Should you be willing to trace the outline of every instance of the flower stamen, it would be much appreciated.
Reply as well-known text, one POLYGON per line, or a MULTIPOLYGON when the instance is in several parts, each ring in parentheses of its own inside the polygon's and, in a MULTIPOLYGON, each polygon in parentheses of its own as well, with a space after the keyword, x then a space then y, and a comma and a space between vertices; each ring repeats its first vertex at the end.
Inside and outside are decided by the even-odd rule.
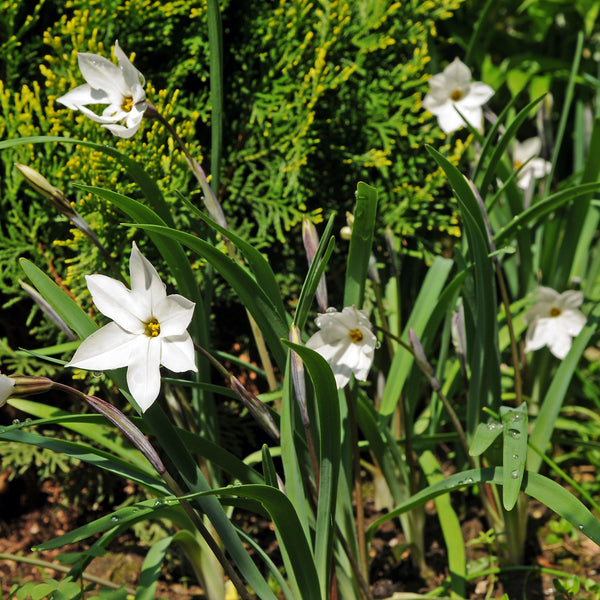
POLYGON ((452 93, 450 94, 451 100, 455 102, 460 100, 461 99, 463 95, 461 91, 457 89, 457 90, 452 91, 452 93))
POLYGON ((553 317, 558 317, 561 313, 562 312, 560 308, 556 307, 552 307, 549 312, 550 316, 553 317))
POLYGON ((160 332, 160 325, 156 318, 152 318, 152 319, 145 323, 145 330, 144 332, 146 336, 153 338, 159 336, 160 332))
POLYGON ((121 105, 122 110, 129 112, 132 110, 133 106, 133 98, 130 96, 125 96, 121 105))
POLYGON ((356 328, 358 329, 353 329, 349 331, 349 336, 353 343, 357 343, 363 340, 363 335, 360 329, 356 328))

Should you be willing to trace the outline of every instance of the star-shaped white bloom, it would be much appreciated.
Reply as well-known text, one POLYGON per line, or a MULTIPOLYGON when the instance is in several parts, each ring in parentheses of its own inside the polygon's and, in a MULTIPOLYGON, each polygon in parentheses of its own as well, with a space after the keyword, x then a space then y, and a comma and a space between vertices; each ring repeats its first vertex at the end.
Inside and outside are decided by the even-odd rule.
POLYGON ((573 338, 580 333, 586 322, 586 316, 577 308, 583 303, 583 293, 578 291, 566 291, 561 294, 548 287, 540 287, 535 305, 524 315, 525 322, 529 325, 526 336, 525 352, 529 352, 547 346, 552 354, 559 359, 564 359, 571 347, 573 338))
POLYGON ((0 373, 0 407, 4 405, 8 399, 12 396, 14 390, 15 384, 15 380, 0 373))
POLYGON ((532 137, 521 143, 515 140, 513 146, 513 166, 515 170, 523 167, 517 176, 517 183, 520 189, 527 190, 532 185, 534 180, 542 178, 549 173, 551 166, 549 162, 539 157, 541 151, 542 143, 540 137, 532 137))
POLYGON ((429 80, 430 90, 422 102, 423 107, 437 117, 439 125, 444 132, 448 134, 464 126, 464 122, 457 109, 474 128, 481 129, 483 124, 483 112, 481 107, 493 96, 494 90, 488 85, 482 82, 471 82, 471 71, 460 59, 456 59, 446 67, 443 72, 435 75, 429 80))
POLYGON ((147 106, 143 76, 132 64, 116 41, 114 51, 119 63, 118 67, 105 58, 98 55, 87 53, 78 53, 78 62, 80 70, 87 83, 79 86, 56 100, 72 110, 79 110, 94 121, 101 123, 115 135, 124 138, 131 138, 138 129, 147 106), (108 104, 100 116, 86 106, 91 104, 108 104))
POLYGON ((67 366, 103 371, 127 366, 127 381, 130 392, 143 412, 153 403, 160 391, 160 364, 175 372, 196 371, 193 342, 187 330, 196 304, 177 294, 167 295, 165 286, 154 268, 133 243, 130 262, 131 290, 119 281, 100 274, 86 276, 86 281, 96 307, 105 315, 114 320, 84 340, 67 366))
POLYGON ((314 350, 326 359, 333 372, 338 389, 343 388, 348 382, 352 374, 359 380, 365 381, 372 363, 377 340, 371 329, 367 313, 352 306, 343 308, 342 312, 338 312, 334 309, 330 309, 316 318, 315 322, 320 329, 307 341, 306 346, 314 350))

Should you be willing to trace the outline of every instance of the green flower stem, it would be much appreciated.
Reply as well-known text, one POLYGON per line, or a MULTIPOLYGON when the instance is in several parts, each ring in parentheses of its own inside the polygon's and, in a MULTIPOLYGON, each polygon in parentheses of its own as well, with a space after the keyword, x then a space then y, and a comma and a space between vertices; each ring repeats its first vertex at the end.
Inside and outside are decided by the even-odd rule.
MULTIPOLYGON (((472 468, 475 468, 475 463, 469 453, 469 447, 464 430, 457 415, 448 399, 443 392, 440 384, 433 374, 433 370, 429 364, 429 370, 426 365, 422 364, 422 358, 418 356, 414 349, 402 339, 379 327, 375 326, 375 329, 382 331, 387 336, 389 336, 401 345, 405 349, 413 355, 417 364, 428 380, 431 386, 442 402, 455 428, 466 454, 468 462, 472 468)), ((405 443, 406 450, 405 452, 408 456, 408 438, 405 443)))
POLYGON ((364 521, 364 513, 360 472, 360 456, 358 442, 358 428, 353 394, 346 388, 346 394, 345 395, 348 408, 348 415, 351 432, 351 442, 353 455, 354 475, 354 490, 356 510, 356 522, 357 536, 359 551, 359 565, 362 576, 367 580, 369 570, 364 521))

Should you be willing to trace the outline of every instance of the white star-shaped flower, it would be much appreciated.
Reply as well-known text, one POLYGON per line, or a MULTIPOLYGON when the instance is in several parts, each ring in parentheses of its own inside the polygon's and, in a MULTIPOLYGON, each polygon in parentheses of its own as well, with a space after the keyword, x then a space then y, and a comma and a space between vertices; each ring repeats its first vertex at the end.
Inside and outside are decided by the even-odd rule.
POLYGON ((520 189, 526 190, 533 185, 534 180, 542 178, 549 173, 551 167, 551 163, 539 157, 541 151, 542 143, 540 137, 532 137, 521 143, 515 140, 513 146, 513 166, 515 170, 523 167, 517 176, 517 183, 520 189))
POLYGON ((338 389, 343 388, 348 382, 352 374, 359 380, 365 381, 373 361, 377 339, 371 330, 371 326, 366 312, 352 306, 343 308, 342 312, 338 312, 334 309, 330 309, 316 318, 315 322, 320 329, 307 341, 306 346, 314 350, 326 359, 333 372, 338 389))
POLYGON ((460 59, 456 59, 446 67, 443 72, 435 75, 429 80, 430 90, 422 102, 423 107, 437 117, 439 125, 444 132, 448 134, 464 126, 464 122, 458 111, 462 114, 469 124, 478 130, 482 128, 483 122, 483 112, 481 107, 493 96, 494 90, 488 85, 482 82, 471 82, 471 71, 460 59))
POLYGON ((118 280, 99 274, 86 276, 86 281, 96 307, 113 321, 100 329, 84 340, 67 366, 103 371, 127 366, 127 381, 130 392, 143 412, 154 402, 160 392, 160 364, 175 372, 196 371, 193 342, 187 330, 192 317, 195 304, 178 294, 167 295, 165 287, 154 267, 140 252, 134 242, 130 260, 131 290, 118 280))
POLYGON ((573 338, 580 333, 586 322, 586 316, 577 308, 583 303, 583 293, 578 291, 566 291, 561 294, 548 287, 539 287, 536 303, 524 316, 525 322, 529 325, 526 336, 525 351, 529 352, 547 346, 552 354, 559 359, 564 359, 571 347, 573 338))
POLYGON ((101 123, 115 135, 124 138, 131 138, 139 127, 147 106, 143 76, 132 64, 116 40, 114 50, 120 66, 117 66, 102 56, 88 53, 78 53, 78 62, 80 70, 87 83, 79 86, 56 100, 72 110, 79 110, 94 121, 101 123), (91 104, 108 104, 100 116, 86 106, 91 104))

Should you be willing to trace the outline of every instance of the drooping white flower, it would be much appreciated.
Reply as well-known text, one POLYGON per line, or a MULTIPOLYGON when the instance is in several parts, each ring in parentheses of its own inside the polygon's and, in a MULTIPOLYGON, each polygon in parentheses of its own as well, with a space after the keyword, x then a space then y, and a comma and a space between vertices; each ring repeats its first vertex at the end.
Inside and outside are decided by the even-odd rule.
POLYGON ((317 317, 315 322, 320 329, 307 341, 306 346, 314 350, 326 359, 333 372, 338 389, 343 388, 348 382, 352 374, 359 380, 365 381, 373 361, 377 339, 371 330, 371 326, 366 312, 352 306, 343 308, 341 312, 331 309, 317 317))
POLYGON ((143 76, 133 65, 116 41, 114 48, 115 55, 119 63, 119 67, 102 56, 88 53, 78 53, 78 62, 80 70, 87 83, 79 86, 56 100, 72 110, 79 110, 94 121, 102 124, 115 135, 124 138, 131 138, 138 129, 147 106, 143 76), (98 104, 108 104, 100 116, 86 106, 98 104))
POLYGON ((580 333, 586 322, 586 316, 577 308, 583 303, 583 293, 578 291, 566 291, 561 294, 548 287, 539 287, 536 303, 523 317, 528 326, 525 348, 526 353, 547 346, 554 356, 563 360, 572 346, 572 338, 580 333))
POLYGON ((551 163, 538 156, 541 151, 542 143, 540 138, 536 136, 528 139, 521 143, 515 140, 513 146, 513 166, 515 170, 523 167, 517 176, 517 184, 521 189, 526 190, 530 188, 534 180, 542 178, 549 173, 551 167, 551 163))
POLYGON ((458 111, 462 114, 467 121, 476 129, 481 129, 483 124, 483 112, 481 107, 493 96, 494 90, 488 85, 482 82, 471 81, 471 71, 460 59, 456 59, 446 67, 443 72, 435 75, 429 80, 430 90, 422 102, 423 107, 437 117, 439 125, 444 132, 448 134, 464 126, 464 122, 458 111))
POLYGON ((127 366, 127 381, 130 392, 143 412, 153 403, 160 391, 160 364, 175 372, 196 371, 193 343, 187 329, 192 317, 195 304, 178 294, 167 295, 165 286, 151 263, 143 256, 134 242, 130 260, 131 290, 119 281, 100 274, 86 276, 86 281, 96 307, 113 321, 100 329, 84 340, 67 366, 103 371, 127 366))
POLYGON ((4 405, 8 399, 12 396, 14 390, 15 384, 15 380, 0 373, 0 407, 4 405))

